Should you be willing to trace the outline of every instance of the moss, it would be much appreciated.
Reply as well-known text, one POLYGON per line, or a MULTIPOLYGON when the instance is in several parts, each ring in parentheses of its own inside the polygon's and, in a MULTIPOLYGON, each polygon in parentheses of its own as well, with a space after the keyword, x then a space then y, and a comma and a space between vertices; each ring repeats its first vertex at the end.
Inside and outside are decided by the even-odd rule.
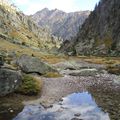
POLYGON ((49 72, 45 74, 44 77, 51 78, 55 78, 62 77, 62 75, 56 72, 49 72))
POLYGON ((35 78, 29 75, 24 75, 23 78, 22 83, 19 88, 18 88, 16 92, 24 95, 36 95, 41 92, 42 86, 42 81, 39 80, 39 81, 35 78))

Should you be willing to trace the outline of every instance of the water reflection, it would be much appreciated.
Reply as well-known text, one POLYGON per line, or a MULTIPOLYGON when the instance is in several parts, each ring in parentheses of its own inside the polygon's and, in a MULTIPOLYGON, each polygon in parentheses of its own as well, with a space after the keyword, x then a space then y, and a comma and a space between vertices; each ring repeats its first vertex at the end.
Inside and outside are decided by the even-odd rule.
POLYGON ((95 101, 92 97, 90 93, 86 92, 82 92, 84 93, 74 93, 68 96, 62 99, 64 100, 58 103, 53 105, 53 107, 46 110, 41 106, 36 106, 32 105, 26 106, 25 107, 21 113, 19 113, 17 117, 12 120, 71 120, 73 118, 77 118, 85 120, 110 120, 108 113, 103 112, 97 105, 95 101))
POLYGON ((93 86, 89 88, 89 93, 90 91, 93 97, 94 97, 97 104, 97 105, 101 106, 102 109, 108 113, 109 113, 110 120, 120 120, 120 90, 115 89, 111 88, 107 88, 107 89, 102 87, 102 85, 100 85, 96 87, 94 86, 93 86))

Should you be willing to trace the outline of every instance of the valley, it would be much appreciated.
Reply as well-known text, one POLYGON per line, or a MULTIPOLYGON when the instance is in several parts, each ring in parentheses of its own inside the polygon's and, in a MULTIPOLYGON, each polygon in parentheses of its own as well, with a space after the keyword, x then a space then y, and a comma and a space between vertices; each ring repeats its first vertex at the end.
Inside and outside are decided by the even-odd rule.
POLYGON ((119 39, 119 12, 120 4, 119 0, 114 1, 106 0, 100 0, 100 1, 93 11, 82 11, 66 13, 57 9, 51 10, 45 8, 33 15, 28 16, 23 13, 7 1, 0 0, 0 120, 120 120, 120 62, 119 39), (115 10, 117 14, 113 14, 115 10), (105 7, 109 5, 111 7, 105 7))

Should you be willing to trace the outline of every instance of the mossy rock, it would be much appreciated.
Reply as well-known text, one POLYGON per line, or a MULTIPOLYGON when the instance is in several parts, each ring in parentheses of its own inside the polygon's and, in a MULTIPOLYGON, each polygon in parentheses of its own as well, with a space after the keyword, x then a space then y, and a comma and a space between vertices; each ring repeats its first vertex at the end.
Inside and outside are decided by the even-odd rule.
POLYGON ((24 95, 36 95, 40 93, 42 89, 42 81, 41 80, 37 80, 37 79, 29 75, 24 75, 23 78, 22 83, 19 88, 18 88, 16 92, 24 95))

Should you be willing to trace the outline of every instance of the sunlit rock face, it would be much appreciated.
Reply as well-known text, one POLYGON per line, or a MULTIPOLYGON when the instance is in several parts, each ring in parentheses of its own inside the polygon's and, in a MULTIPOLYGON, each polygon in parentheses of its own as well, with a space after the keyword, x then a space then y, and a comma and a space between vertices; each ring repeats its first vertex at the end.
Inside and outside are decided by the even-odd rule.
POLYGON ((59 37, 65 40, 69 40, 76 35, 79 30, 79 29, 87 17, 89 16, 90 12, 91 11, 81 11, 69 13, 66 13, 62 11, 57 9, 51 10, 50 10, 46 8, 42 10, 37 12, 37 13, 32 16, 32 17, 36 22, 38 25, 49 29, 54 35, 59 37))
POLYGON ((59 44, 58 38, 51 34, 47 29, 40 27, 37 26, 34 22, 29 16, 27 16, 20 11, 16 8, 14 7, 10 4, 5 1, 0 0, 0 38, 8 41, 18 45, 21 45, 32 48, 36 50, 47 48, 45 49, 51 49, 53 47, 59 47, 60 43, 59 44))

